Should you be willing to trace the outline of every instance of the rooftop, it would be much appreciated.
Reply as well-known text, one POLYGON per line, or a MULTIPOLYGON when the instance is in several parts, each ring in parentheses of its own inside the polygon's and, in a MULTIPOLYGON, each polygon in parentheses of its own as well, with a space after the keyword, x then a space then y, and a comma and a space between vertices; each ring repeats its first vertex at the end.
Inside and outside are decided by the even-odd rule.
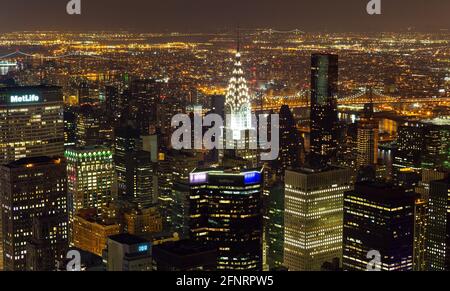
POLYGON ((29 168, 33 167, 37 165, 60 164, 62 160, 62 158, 61 157, 57 157, 39 156, 40 157, 35 157, 23 158, 12 162, 8 164, 4 165, 4 167, 12 168, 16 168, 25 167, 29 168))
POLYGON ((124 234, 120 234, 114 235, 109 237, 109 239, 117 242, 122 244, 131 245, 139 244, 144 243, 148 243, 149 241, 140 237, 126 233, 122 233, 124 234))
POLYGON ((216 251, 215 249, 208 246, 199 242, 191 240, 179 240, 181 241, 171 242, 165 243, 160 245, 154 246, 154 250, 157 251, 159 250, 180 256, 191 256, 196 254, 200 254, 206 252, 216 251))
POLYGON ((262 167, 249 169, 239 170, 230 169, 218 167, 216 168, 198 168, 194 169, 191 173, 215 173, 220 174, 218 173, 227 174, 234 174, 239 175, 252 172, 260 172, 264 171, 262 167))
POLYGON ((355 189, 348 193, 353 193, 360 197, 364 197, 372 201, 385 202, 396 202, 410 200, 414 200, 418 198, 416 193, 412 192, 405 192, 405 189, 396 186, 388 183, 376 181, 368 181, 366 182, 362 182, 355 184, 355 189))

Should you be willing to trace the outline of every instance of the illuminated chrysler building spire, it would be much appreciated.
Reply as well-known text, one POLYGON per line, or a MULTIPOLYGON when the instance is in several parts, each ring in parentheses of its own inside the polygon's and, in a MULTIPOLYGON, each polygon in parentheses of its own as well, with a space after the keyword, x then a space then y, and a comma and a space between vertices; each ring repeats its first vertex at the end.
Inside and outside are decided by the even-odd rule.
POLYGON ((227 113, 231 115, 231 124, 227 124, 227 127, 233 130, 233 139, 239 139, 241 130, 251 129, 251 100, 246 80, 244 77, 241 60, 241 56, 239 48, 239 40, 234 64, 233 74, 229 82, 226 97, 226 105, 228 110, 227 113))

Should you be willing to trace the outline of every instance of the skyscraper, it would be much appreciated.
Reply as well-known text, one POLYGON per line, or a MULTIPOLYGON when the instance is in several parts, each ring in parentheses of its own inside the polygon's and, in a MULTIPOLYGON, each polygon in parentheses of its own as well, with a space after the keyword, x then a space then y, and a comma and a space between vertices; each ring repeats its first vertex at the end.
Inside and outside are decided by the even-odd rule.
POLYGON ((269 188, 268 205, 266 215, 267 218, 265 222, 266 235, 265 239, 267 243, 267 263, 270 269, 278 268, 283 265, 284 239, 284 199, 285 201, 284 192, 284 185, 280 182, 269 188))
POLYGON ((279 143, 280 150, 278 158, 276 161, 275 166, 277 173, 278 177, 284 180, 284 171, 291 167, 295 167, 299 166, 301 153, 304 150, 303 145, 303 141, 299 131, 298 130, 295 122, 294 117, 288 105, 283 105, 280 110, 279 115, 280 118, 279 127, 280 145, 279 143))
POLYGON ((116 129, 114 160, 117 177, 117 182, 118 198, 135 204, 140 208, 150 207, 157 199, 154 189, 153 181, 154 171, 150 152, 143 151, 143 142, 138 129, 129 126, 116 129))
POLYGON ((241 139, 241 132, 250 129, 252 125, 251 118, 251 101, 249 91, 242 67, 241 58, 241 54, 238 47, 237 53, 236 51, 234 66, 232 76, 228 85, 225 103, 228 109, 227 113, 231 115, 231 123, 226 126, 232 130, 233 134, 233 139, 237 140, 241 139))
POLYGON ((427 200, 418 198, 415 203, 414 216, 414 235, 413 258, 413 271, 426 271, 427 268, 426 263, 426 242, 427 226, 428 208, 428 204, 427 200))
POLYGON ((343 245, 343 270, 366 271, 372 258, 368 258, 369 252, 374 251, 380 253, 379 270, 384 271, 411 271, 413 266, 413 245, 415 194, 388 184, 377 182, 364 182, 355 184, 355 190, 346 192, 344 196, 344 222, 343 245))
POLYGON ((225 96, 223 95, 211 95, 210 98, 210 109, 211 113, 217 114, 221 116, 224 120, 225 118, 225 96))
POLYGON ((450 195, 450 179, 448 178, 430 182, 430 188, 427 229, 426 238, 426 253, 425 258, 428 271, 445 271, 450 270, 450 218, 449 212, 450 206, 449 193, 450 195))
POLYGON ((373 104, 366 104, 364 111, 358 124, 357 133, 357 168, 368 166, 376 165, 378 158, 378 143, 379 137, 378 122, 373 116, 373 104))
POLYGON ((338 56, 330 54, 313 54, 311 60, 311 115, 310 162, 313 165, 325 165, 331 161, 335 156, 337 147, 338 123, 337 107, 338 87, 338 56))
POLYGON ((224 135, 227 141, 225 146, 226 148, 224 155, 225 159, 229 158, 233 159, 236 158, 246 160, 249 168, 257 166, 257 153, 256 148, 251 147, 252 144, 256 144, 257 134, 257 130, 252 123, 251 98, 242 67, 241 58, 241 53, 238 46, 236 54, 232 76, 229 82, 225 99, 225 110, 227 117, 224 135))
POLYGON ((158 162, 158 172, 159 178, 158 185, 159 189, 158 193, 159 204, 165 225, 165 228, 179 233, 181 237, 188 235, 189 199, 189 173, 199 166, 203 156, 191 151, 168 151, 163 160, 158 162))
POLYGON ((341 257, 342 249, 342 228, 343 194, 350 189, 351 171, 343 168, 327 167, 329 168, 312 169, 302 168, 286 171, 285 177, 284 244, 284 264, 290 271, 319 271, 323 263, 341 257))
POLYGON ((76 132, 76 145, 81 147, 82 146, 89 146, 104 145, 109 146, 112 142, 112 127, 103 112, 100 108, 89 105, 84 105, 78 109, 76 113, 77 117, 76 132))
POLYGON ((424 124, 417 122, 406 122, 398 128, 397 148, 395 149, 393 157, 393 161, 394 175, 396 176, 399 171, 404 168, 409 168, 419 170, 421 166, 422 157, 425 144, 424 136, 425 130, 424 124))
POLYGON ((262 270, 262 190, 263 184, 262 169, 245 172, 237 172, 229 170, 211 169, 202 170, 198 168, 190 174, 190 228, 191 238, 217 248, 218 252, 217 265, 217 270, 262 270))
POLYGON ((63 158, 33 157, 19 160, 0 167, 0 176, 1 182, 0 193, 2 208, 2 222, 4 255, 4 269, 11 271, 15 270, 22 271, 26 270, 27 256, 30 255, 30 270, 52 270, 58 258, 62 256, 67 246, 68 232, 67 190, 66 165, 63 158), (32 251, 29 255, 26 251, 32 251))
POLYGON ((426 128, 424 138, 425 143, 421 163, 422 161, 422 168, 435 169, 450 169, 450 122, 448 119, 442 118, 441 119, 437 118, 432 120, 424 121, 426 128))
POLYGON ((25 157, 46 156, 62 156, 64 152, 64 131, 63 108, 63 100, 61 88, 57 87, 43 86, 19 87, 10 87, 0 88, 0 125, 2 132, 0 136, 0 164, 5 164, 25 157))
POLYGON ((113 198, 113 190, 114 172, 112 151, 104 147, 87 147, 83 148, 66 149, 68 183, 69 201, 69 215, 71 223, 77 211, 84 208, 95 208, 102 211, 113 198))

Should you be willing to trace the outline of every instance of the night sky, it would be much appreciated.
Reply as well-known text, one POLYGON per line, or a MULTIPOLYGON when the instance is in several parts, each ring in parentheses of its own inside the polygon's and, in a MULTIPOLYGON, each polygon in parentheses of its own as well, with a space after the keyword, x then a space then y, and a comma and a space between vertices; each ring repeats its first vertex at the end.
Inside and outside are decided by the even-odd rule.
POLYGON ((270 27, 283 30, 296 28, 307 31, 403 31, 411 27, 423 31, 429 31, 441 29, 450 29, 450 0, 382 0, 382 16, 369 16, 366 12, 366 6, 369 0, 82 0, 82 16, 67 16, 65 7, 69 0, 0 0, 0 32, 28 30, 69 30, 73 31, 92 30, 113 30, 122 29, 146 32, 169 31, 213 31, 219 29, 233 29, 238 25, 243 28, 265 28, 270 27))

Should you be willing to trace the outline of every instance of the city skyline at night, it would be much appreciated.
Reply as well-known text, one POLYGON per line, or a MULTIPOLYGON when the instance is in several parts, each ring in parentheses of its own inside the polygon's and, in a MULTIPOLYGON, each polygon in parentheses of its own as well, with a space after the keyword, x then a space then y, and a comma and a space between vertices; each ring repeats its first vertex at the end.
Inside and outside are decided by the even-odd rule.
POLYGON ((81 0, 80 14, 65 13, 67 1, 43 0, 31 3, 19 0, 0 10, 0 271, 148 271, 148 278, 175 286, 194 287, 236 286, 269 287, 299 281, 298 272, 409 271, 450 271, 450 53, 449 1, 409 1, 369 0, 329 1, 289 0, 205 1, 81 0), (369 13, 371 3, 382 3, 380 14, 369 13))

